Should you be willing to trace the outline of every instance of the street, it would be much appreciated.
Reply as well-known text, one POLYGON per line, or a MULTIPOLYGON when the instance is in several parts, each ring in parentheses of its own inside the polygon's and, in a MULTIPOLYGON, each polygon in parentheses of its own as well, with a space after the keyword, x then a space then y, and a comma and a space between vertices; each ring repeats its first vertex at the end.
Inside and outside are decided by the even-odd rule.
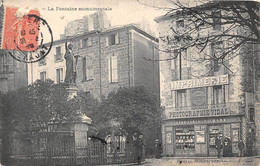
POLYGON ((163 157, 165 158, 157 159, 146 159, 146 160, 143 165, 156 166, 167 166, 178 165, 183 166, 188 165, 203 166, 201 165, 220 166, 225 165, 236 166, 240 166, 244 165, 249 166, 259 166, 259 164, 260 158, 254 157, 241 157, 243 158, 238 157, 234 157, 222 158, 224 157, 218 158, 208 158, 204 157, 194 158, 183 158, 167 157, 163 157))
MULTIPOLYGON (((179 157, 181 158, 173 157, 164 157, 160 159, 156 159, 154 158, 146 159, 143 163, 142 161, 142 165, 149 166, 197 166, 221 166, 225 165, 232 166, 260 166, 260 158, 259 156, 257 157, 223 157, 219 158, 213 157, 187 157, 179 157)), ((121 166, 127 166, 138 165, 133 163, 131 164, 121 164, 121 166)), ((112 165, 115 166, 117 165, 112 165)))

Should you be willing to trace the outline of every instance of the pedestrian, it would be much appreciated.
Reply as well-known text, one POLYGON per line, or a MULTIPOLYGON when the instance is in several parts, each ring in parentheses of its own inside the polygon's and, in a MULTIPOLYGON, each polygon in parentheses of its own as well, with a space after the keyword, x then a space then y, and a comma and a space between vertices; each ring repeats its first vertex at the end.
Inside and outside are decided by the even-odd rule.
POLYGON ((243 157, 244 155, 244 148, 245 146, 242 140, 240 140, 238 146, 238 147, 240 151, 240 155, 238 156, 243 157))
POLYGON ((225 139, 223 141, 223 157, 227 157, 232 156, 232 144, 230 139, 226 136, 225 135, 225 139))
POLYGON ((220 138, 219 139, 216 135, 215 140, 215 144, 218 155, 218 159, 220 156, 222 146, 220 138))

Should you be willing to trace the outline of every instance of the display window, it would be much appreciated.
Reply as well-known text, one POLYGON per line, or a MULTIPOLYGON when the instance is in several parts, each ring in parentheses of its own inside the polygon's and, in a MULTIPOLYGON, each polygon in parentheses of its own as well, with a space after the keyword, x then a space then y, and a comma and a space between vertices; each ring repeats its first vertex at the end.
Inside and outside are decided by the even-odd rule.
POLYGON ((176 141, 175 139, 176 146, 176 150, 194 150, 195 148, 195 142, 194 144, 195 138, 194 127, 183 127, 179 128, 176 128, 176 141))

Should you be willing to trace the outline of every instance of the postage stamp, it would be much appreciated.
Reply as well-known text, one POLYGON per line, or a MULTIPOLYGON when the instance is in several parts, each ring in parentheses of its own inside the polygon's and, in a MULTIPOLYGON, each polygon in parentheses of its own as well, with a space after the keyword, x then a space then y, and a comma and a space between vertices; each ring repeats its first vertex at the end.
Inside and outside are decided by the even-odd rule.
POLYGON ((19 61, 29 63, 36 62, 40 60, 46 56, 50 52, 52 45, 53 38, 51 29, 46 21, 40 17, 39 11, 34 9, 30 10, 26 9, 21 9, 14 7, 5 7, 3 18, 2 26, 1 39, 1 49, 10 50, 16 50, 20 52, 19 54, 12 54, 12 51, 8 51, 10 55, 19 61), (47 41, 51 42, 47 45, 42 45, 47 41), (44 40, 45 37, 45 42, 44 40))

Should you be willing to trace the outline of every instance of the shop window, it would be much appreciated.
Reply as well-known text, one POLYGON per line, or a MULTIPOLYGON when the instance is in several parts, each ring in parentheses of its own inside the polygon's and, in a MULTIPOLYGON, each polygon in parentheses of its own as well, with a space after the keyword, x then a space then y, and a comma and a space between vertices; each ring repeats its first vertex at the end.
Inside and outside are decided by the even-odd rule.
POLYGON ((44 72, 40 72, 40 80, 45 81, 46 79, 46 71, 42 71, 44 72))
POLYGON ((180 108, 182 107, 186 107, 187 105, 187 94, 186 90, 180 90, 176 91, 177 93, 177 95, 176 106, 180 108))
POLYGON ((195 148, 195 138, 194 127, 178 127, 180 128, 176 128, 176 149, 179 150, 194 150, 195 148))
POLYGON ((63 68, 58 68, 60 69, 56 69, 56 82, 58 83, 62 83, 63 81, 63 68))
POLYGON ((224 88, 223 90, 222 85, 218 85, 220 86, 213 86, 213 104, 218 104, 225 103, 225 97, 224 88))
POLYGON ((115 54, 112 56, 108 57, 108 75, 109 83, 118 82, 118 58, 115 54))
POLYGON ((255 112, 254 108, 249 108, 249 118, 250 122, 255 122, 255 112))

